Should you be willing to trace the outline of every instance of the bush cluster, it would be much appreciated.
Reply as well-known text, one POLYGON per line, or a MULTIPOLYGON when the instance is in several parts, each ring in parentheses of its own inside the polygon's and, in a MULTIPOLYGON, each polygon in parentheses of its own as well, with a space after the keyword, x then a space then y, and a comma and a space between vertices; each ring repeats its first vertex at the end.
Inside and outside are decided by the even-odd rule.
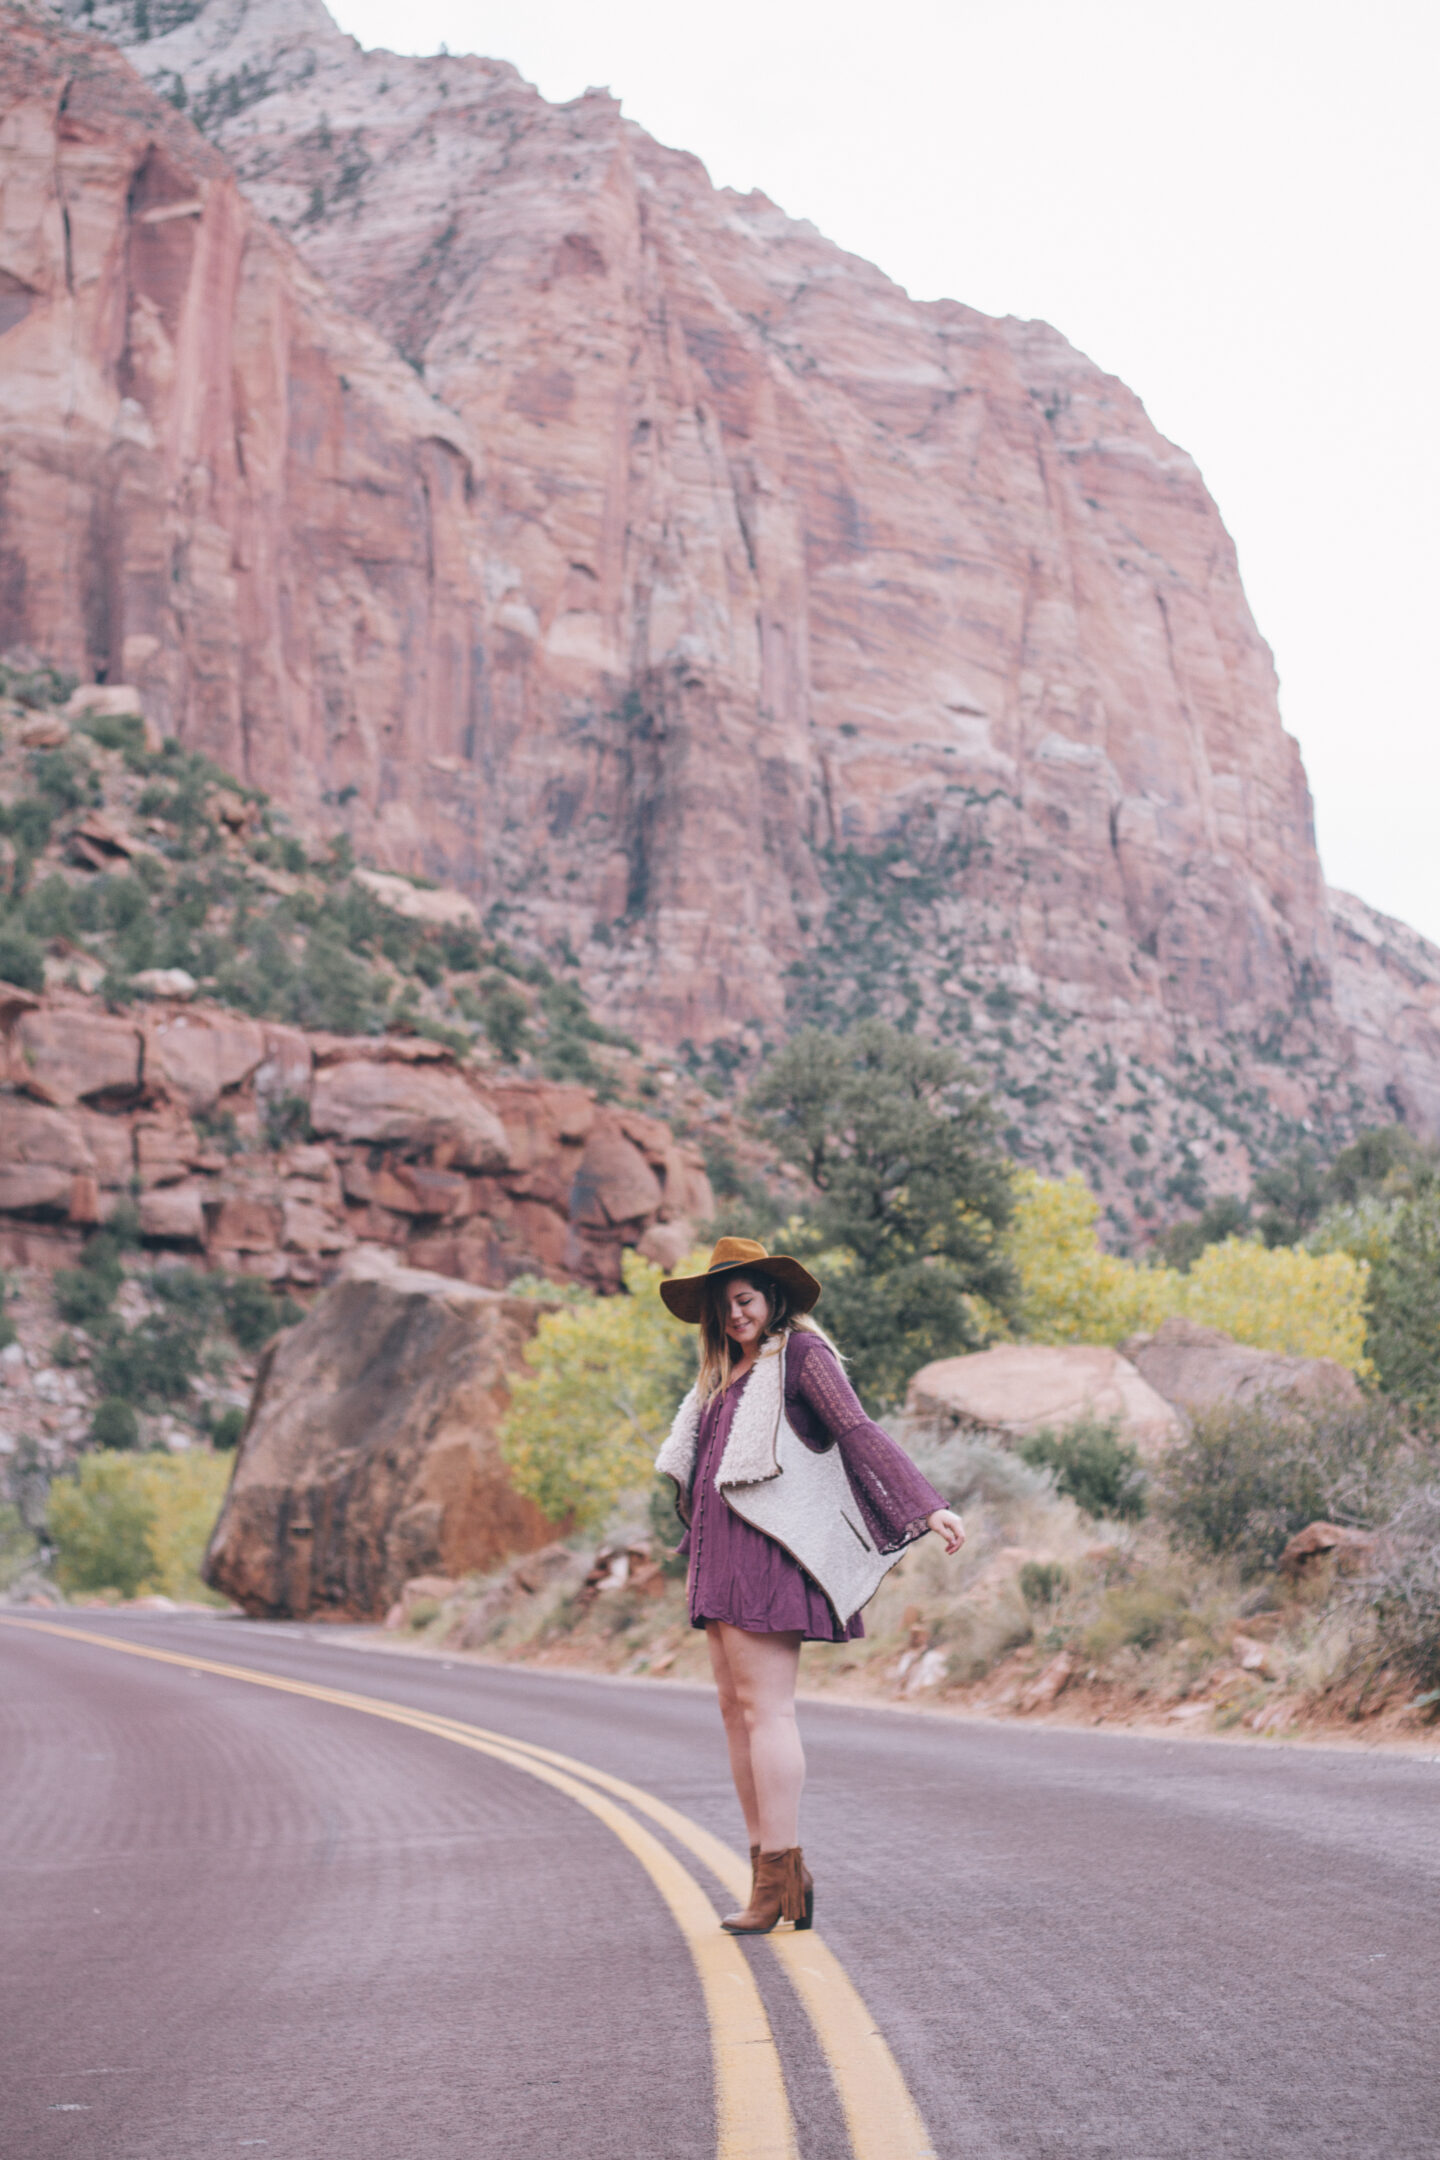
POLYGON ((1147 1510, 1147 1482, 1136 1448, 1119 1437, 1119 1420, 1101 1421, 1086 1416, 1058 1432, 1043 1429, 1020 1440, 1016 1452, 1032 1467, 1048 1470, 1054 1475, 1056 1489, 1092 1516, 1138 1521, 1147 1510))
POLYGON ((1196 1416, 1187 1435, 1169 1451, 1157 1482, 1161 1510, 1179 1544, 1200 1555, 1235 1559, 1246 1578, 1272 1567, 1290 1538, 1316 1519, 1374 1529, 1385 1522, 1417 1475, 1435 1458, 1434 1442, 1415 1430, 1395 1406, 1381 1399, 1367 1399, 1358 1405, 1281 1409, 1224 1407, 1196 1416))

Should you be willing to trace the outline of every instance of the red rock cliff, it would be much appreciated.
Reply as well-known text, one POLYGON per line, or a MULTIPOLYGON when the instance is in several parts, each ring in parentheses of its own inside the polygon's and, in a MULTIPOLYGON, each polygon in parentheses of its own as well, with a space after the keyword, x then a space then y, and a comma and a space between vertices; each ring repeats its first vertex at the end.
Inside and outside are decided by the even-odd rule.
MULTIPOLYGON (((1106 1120, 1144 1107, 1175 1198, 1246 1181, 1249 1163, 1318 1125, 1373 1114, 1387 1084, 1412 1116, 1440 1110, 1430 1046, 1402 1072, 1356 1050, 1333 996, 1334 945, 1304 776, 1221 521, 1191 460, 1155 432, 1135 397, 1041 324, 991 320, 955 303, 924 305, 763 198, 713 189, 698 161, 655 144, 600 93, 554 108, 501 63, 361 53, 314 0, 164 9, 133 59, 208 131, 205 142, 95 38, 7 13, 8 259, 25 320, 4 341, 24 387, 7 440, 9 598, 0 644, 22 636, 76 666, 138 678, 163 721, 310 815, 346 820, 363 852, 452 881, 578 952, 601 1005, 660 1044, 724 1040, 742 1056, 798 1019, 885 1009, 972 1044, 1013 1109, 1015 1145, 1086 1168, 1124 1214, 1167 1199, 1153 1162, 1114 1148, 1106 1120)), ((134 7, 101 1, 93 20, 133 37, 134 7)))

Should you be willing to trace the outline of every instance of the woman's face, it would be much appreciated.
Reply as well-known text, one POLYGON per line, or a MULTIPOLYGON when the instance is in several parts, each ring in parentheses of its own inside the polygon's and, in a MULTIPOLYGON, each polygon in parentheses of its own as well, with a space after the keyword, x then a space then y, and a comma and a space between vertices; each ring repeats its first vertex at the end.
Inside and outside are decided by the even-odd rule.
POLYGON ((769 1316, 769 1305, 764 1291, 744 1276, 731 1279, 726 1292, 726 1332, 743 1354, 757 1346, 763 1335, 769 1316))

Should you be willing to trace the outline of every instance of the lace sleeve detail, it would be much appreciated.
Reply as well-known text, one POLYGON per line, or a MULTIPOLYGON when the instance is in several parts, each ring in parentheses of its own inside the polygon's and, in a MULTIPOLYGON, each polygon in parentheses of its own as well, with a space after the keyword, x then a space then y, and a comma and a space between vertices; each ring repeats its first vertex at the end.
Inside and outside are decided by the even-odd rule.
POLYGON ((790 1353, 795 1386, 802 1400, 838 1446, 855 1495, 879 1550, 892 1553, 926 1533, 929 1515, 948 1504, 898 1445, 865 1412, 834 1354, 818 1338, 799 1333, 791 1338, 790 1353))

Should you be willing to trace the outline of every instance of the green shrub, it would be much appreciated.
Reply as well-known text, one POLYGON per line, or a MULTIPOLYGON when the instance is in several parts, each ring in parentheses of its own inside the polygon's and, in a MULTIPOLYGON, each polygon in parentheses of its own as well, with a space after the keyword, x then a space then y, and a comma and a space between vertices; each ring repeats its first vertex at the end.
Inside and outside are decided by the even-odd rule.
POLYGON ((1106 1594, 1097 1617, 1085 1634, 1085 1647, 1089 1655, 1102 1663, 1123 1646, 1147 1651, 1177 1638, 1184 1631, 1189 1617, 1186 1599, 1177 1588, 1162 1582, 1142 1582, 1133 1586, 1114 1589, 1106 1594))
POLYGON ((134 1462, 108 1453, 82 1457, 73 1476, 54 1481, 50 1495, 47 1529, 56 1549, 55 1575, 66 1593, 114 1590, 124 1597, 136 1597, 153 1564, 150 1540, 156 1512, 146 1488, 133 1476, 134 1462))
POLYGON ((260 1277, 240 1275, 226 1280, 221 1294, 226 1323, 240 1348, 248 1353, 257 1350, 276 1332, 301 1317, 300 1309, 288 1298, 278 1300, 260 1277))
POLYGON ((440 947, 446 967, 455 973, 472 973, 479 969, 483 956, 479 939, 474 932, 459 925, 445 925, 440 932, 440 947))
POLYGON ((1433 1443, 1411 1431, 1397 1407, 1372 1398, 1357 1405, 1308 1406, 1304 1409, 1222 1407, 1197 1415, 1187 1436, 1170 1449, 1158 1479, 1162 1510, 1177 1543, 1206 1556, 1234 1558, 1247 1578, 1272 1565, 1291 1536, 1317 1518, 1367 1526, 1383 1521, 1414 1477, 1434 1456, 1433 1443))
POLYGON ((0 663, 0 694, 33 709, 51 709, 64 705, 77 687, 77 678, 60 672, 49 661, 37 661, 33 665, 23 658, 17 657, 0 663))
POLYGON ((124 1278, 120 1254, 139 1240, 138 1213, 128 1201, 116 1207, 104 1227, 91 1233, 83 1249, 78 1268, 57 1270, 53 1286, 60 1317, 68 1323, 90 1327, 104 1320, 124 1278))
POLYGON ((1059 1432, 1041 1430, 1021 1440, 1016 1450, 1028 1465, 1053 1471, 1057 1488, 1091 1516, 1137 1520, 1145 1514, 1147 1504, 1146 1481, 1135 1446, 1120 1439, 1118 1420, 1100 1421, 1086 1417, 1059 1432))
POLYGON ((0 925, 0 978, 20 988, 38 992, 44 989, 44 950, 41 944, 15 921, 11 920, 0 925))
POLYGON ((197 1325, 205 1323, 220 1306, 223 1298, 223 1283, 221 1278, 187 1266, 160 1270, 150 1277, 148 1286, 152 1294, 197 1325))
POLYGON ((91 715, 83 718, 78 725, 98 744, 107 750, 123 752, 127 764, 134 771, 144 771, 148 764, 145 723, 142 716, 137 713, 118 715, 91 715))
POLYGON ((0 806, 0 830, 12 837, 19 852, 32 857, 39 854, 49 842, 55 812, 53 806, 41 796, 24 795, 7 805, 0 806))
POLYGON ((7 1347, 18 1339, 15 1325, 7 1309, 9 1288, 4 1276, 0 1274, 0 1349, 7 1347))
POLYGON ((308 938, 296 983, 289 998, 290 1016, 297 1024, 345 1034, 363 1034, 377 1014, 377 1002, 369 973, 347 948, 338 929, 327 924, 317 927, 308 938))
POLYGON ((140 1408, 157 1409, 186 1397, 199 1363, 201 1329, 189 1318, 151 1316, 130 1331, 117 1333, 97 1354, 93 1363, 97 1383, 104 1393, 121 1397, 140 1408))
POLYGON ((96 1264, 57 1270, 53 1280, 55 1299, 60 1318, 71 1325, 92 1327, 108 1313, 111 1303, 123 1280, 123 1270, 118 1258, 108 1257, 96 1264))
POLYGON ((210 1428, 211 1445, 217 1450, 228 1451, 236 1447, 242 1435, 246 1421, 246 1411, 235 1405, 229 1405, 214 1420, 210 1428))
POLYGON ((61 877, 53 873, 27 896, 22 911, 23 927, 40 941, 57 937, 73 938, 79 928, 73 888, 61 877))
POLYGON ((30 772, 37 796, 48 804, 56 814, 63 814, 99 798, 98 780, 87 765, 66 748, 36 751, 30 758, 30 772))
POLYGON ((99 1447, 127 1450, 137 1448, 139 1441, 139 1427, 136 1413, 130 1402, 118 1395, 108 1395, 98 1403, 89 1430, 90 1443, 99 1447))
MULTIPOLYGON (((529 1005, 523 994, 498 975, 488 978, 476 1012, 487 1037, 499 1056, 507 1062, 516 1062, 532 1045, 533 1039, 529 1023, 529 1005)), ((462 1003, 461 1009, 468 1012, 471 1008, 462 1003)))
POLYGON ((1069 1586, 1069 1574, 1059 1563, 1029 1561, 1022 1566, 1018 1579, 1021 1593, 1028 1605, 1053 1603, 1069 1586))
POLYGON ((52 1340, 49 1353, 51 1363, 59 1369, 72 1369, 80 1363, 80 1349, 69 1329, 63 1331, 52 1340))
POLYGON ((267 1146, 272 1150, 278 1152, 298 1142, 308 1142, 314 1139, 307 1098, 300 1095, 286 1095, 267 1100, 264 1111, 264 1127, 267 1146))

